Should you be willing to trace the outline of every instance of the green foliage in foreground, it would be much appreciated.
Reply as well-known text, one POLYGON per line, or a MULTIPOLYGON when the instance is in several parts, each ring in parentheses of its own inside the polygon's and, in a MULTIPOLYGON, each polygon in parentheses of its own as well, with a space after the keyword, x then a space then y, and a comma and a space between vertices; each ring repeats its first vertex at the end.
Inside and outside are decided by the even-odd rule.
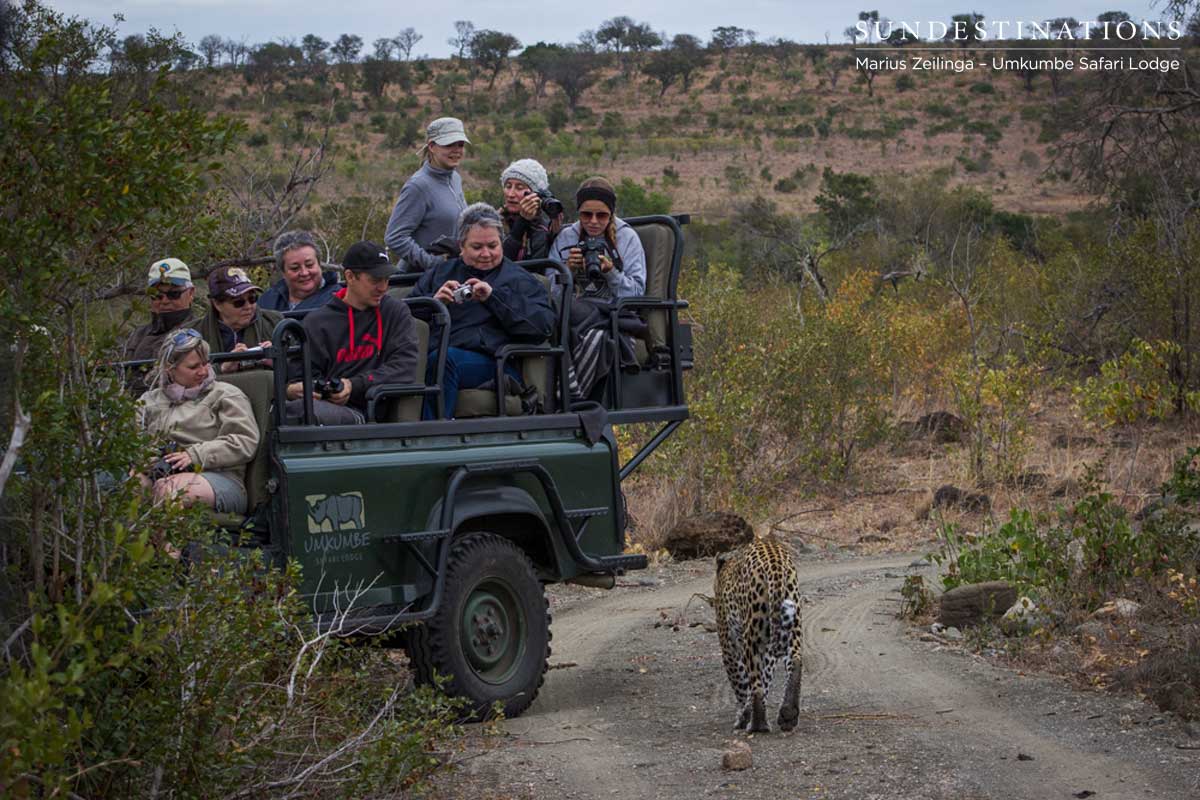
POLYGON ((66 792, 99 797, 143 797, 159 792, 171 797, 265 797, 293 792, 353 796, 409 784, 438 765, 428 752, 431 742, 449 732, 458 713, 455 703, 424 689, 408 689, 406 672, 383 651, 314 632, 311 613, 298 599, 296 570, 267 569, 254 557, 224 547, 192 548, 199 560, 188 569, 162 554, 145 531, 154 523, 181 528, 180 512, 149 512, 133 504, 129 511, 142 513, 136 526, 117 528, 107 562, 93 565, 110 576, 94 582, 81 600, 41 606, 33 617, 27 657, 0 678, 0 788, 17 794, 66 792))
MULTIPOLYGON (((0 354, 0 423, 7 457, 0 478, 0 512, 4 527, 0 599, 0 797, 199 797, 352 796, 403 789, 435 765, 428 751, 458 715, 454 705, 427 691, 415 691, 386 652, 314 630, 312 614, 298 599, 295 569, 265 566, 256 556, 217 545, 206 516, 169 505, 154 507, 127 472, 149 460, 150 444, 137 426, 134 403, 108 366, 114 337, 96 334, 95 319, 125 282, 143 287, 149 261, 168 254, 188 258, 212 236, 205 195, 234 129, 228 122, 199 112, 161 70, 141 70, 113 57, 116 34, 27 1, 6 7, 0 50, 0 215, 0 337, 7 345, 0 354), (175 548, 188 550, 188 566, 165 554, 175 548)), ((353 634, 349 620, 336 632, 353 634)))

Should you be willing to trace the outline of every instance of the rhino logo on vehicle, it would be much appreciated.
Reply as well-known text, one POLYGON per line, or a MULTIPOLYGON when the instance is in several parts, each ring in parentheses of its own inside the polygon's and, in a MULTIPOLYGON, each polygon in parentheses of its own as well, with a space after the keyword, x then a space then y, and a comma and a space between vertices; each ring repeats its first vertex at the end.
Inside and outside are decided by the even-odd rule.
POLYGON ((305 498, 308 505, 308 527, 310 533, 335 532, 346 530, 357 530, 365 528, 363 496, 361 492, 349 492, 351 493, 328 495, 310 495, 305 498))

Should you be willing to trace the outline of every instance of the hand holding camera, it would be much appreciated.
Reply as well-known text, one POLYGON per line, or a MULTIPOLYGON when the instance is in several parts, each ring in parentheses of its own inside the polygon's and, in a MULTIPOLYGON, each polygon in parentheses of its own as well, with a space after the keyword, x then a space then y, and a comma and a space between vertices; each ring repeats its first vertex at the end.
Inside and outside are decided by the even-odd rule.
POLYGON ((611 260, 607 257, 608 247, 606 240, 601 236, 588 236, 580 243, 586 276, 589 281, 600 280, 605 272, 611 269, 611 260), (602 259, 609 262, 606 266, 602 259))
POLYGON ((191 457, 185 451, 181 450, 179 444, 173 441, 169 441, 159 448, 159 457, 147 471, 147 477, 152 481, 157 481, 182 471, 191 465, 191 457))
POLYGON ((436 299, 448 305, 453 304, 462 304, 469 301, 482 302, 490 297, 492 289, 490 285, 484 281, 475 278, 471 278, 463 283, 453 280, 446 281, 439 289, 435 295, 436 299))
POLYGON ((342 388, 342 381, 339 379, 328 379, 314 378, 313 383, 313 394, 324 400, 329 400, 332 396, 341 392, 342 388))

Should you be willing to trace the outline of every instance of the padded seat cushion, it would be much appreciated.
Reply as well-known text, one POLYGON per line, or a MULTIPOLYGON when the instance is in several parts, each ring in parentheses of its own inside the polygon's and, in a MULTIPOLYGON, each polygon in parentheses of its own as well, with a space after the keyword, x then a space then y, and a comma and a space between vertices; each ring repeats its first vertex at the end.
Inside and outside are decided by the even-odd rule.
MULTIPOLYGON (((401 422, 416 421, 420 419, 424 398, 419 396, 395 398, 387 402, 387 408, 377 416, 384 422, 401 422)), ((413 320, 417 335, 417 348, 416 383, 425 384, 429 344, 429 324, 423 320, 415 318, 413 320)))
MULTIPOLYGON (((493 390, 467 389, 458 393, 455 417, 460 418, 491 416, 496 416, 496 395, 493 390)), ((519 396, 510 395, 505 397, 505 413, 509 416, 519 416, 523 413, 519 396)))
POLYGON ((260 436, 258 446, 254 457, 247 466, 244 478, 247 492, 247 512, 252 514, 257 506, 268 499, 267 485, 269 478, 269 435, 272 425, 271 408, 273 392, 274 376, 271 370, 256 369, 232 373, 216 373, 217 379, 236 386, 248 396, 260 436))
MULTIPOLYGON (((675 244, 674 230, 665 224, 653 223, 639 226, 635 228, 645 251, 647 272, 645 296, 662 299, 668 298, 669 281, 675 244)), ((665 310, 643 310, 642 314, 648 325, 650 342, 654 348, 665 348, 667 344, 667 330, 669 318, 665 310)))

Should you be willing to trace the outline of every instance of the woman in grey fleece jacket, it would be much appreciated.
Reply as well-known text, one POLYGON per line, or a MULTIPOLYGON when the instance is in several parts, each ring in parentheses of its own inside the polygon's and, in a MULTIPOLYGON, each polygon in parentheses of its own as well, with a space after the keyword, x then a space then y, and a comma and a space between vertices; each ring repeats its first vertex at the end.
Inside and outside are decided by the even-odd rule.
POLYGON ((386 246, 403 261, 404 269, 409 272, 422 272, 442 262, 444 256, 432 254, 428 248, 443 236, 453 242, 459 214, 466 206, 461 177, 457 171, 465 152, 465 145, 469 143, 462 122, 456 118, 446 117, 432 121, 427 129, 427 140, 421 151, 426 161, 404 185, 388 222, 385 237, 386 246))

